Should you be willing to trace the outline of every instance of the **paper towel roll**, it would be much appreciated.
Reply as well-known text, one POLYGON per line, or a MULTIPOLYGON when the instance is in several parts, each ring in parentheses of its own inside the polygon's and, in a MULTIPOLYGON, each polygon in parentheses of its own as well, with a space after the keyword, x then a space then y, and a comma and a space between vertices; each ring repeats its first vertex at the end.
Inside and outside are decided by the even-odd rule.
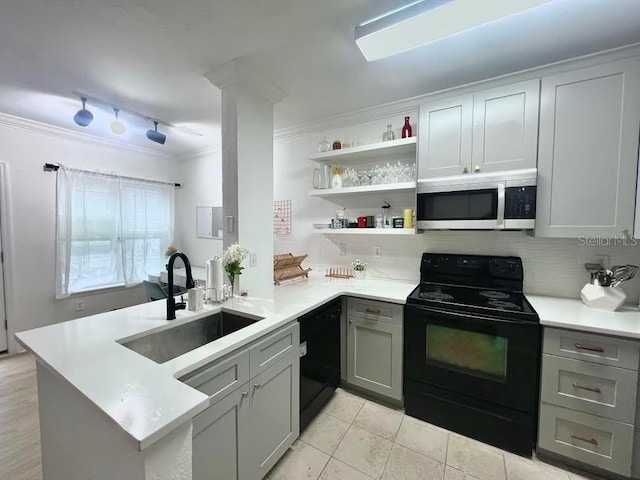
POLYGON ((208 260, 206 264, 206 285, 209 299, 216 301, 221 301, 223 298, 224 271, 222 262, 222 258, 217 256, 208 260))

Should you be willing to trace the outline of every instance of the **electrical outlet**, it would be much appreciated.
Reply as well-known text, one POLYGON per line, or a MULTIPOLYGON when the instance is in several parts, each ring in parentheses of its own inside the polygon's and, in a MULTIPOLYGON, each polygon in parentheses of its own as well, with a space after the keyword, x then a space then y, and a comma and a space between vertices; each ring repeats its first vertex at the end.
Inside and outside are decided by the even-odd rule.
POLYGON ((611 265, 610 260, 610 256, 605 254, 597 254, 593 256, 592 261, 594 263, 602 265, 605 269, 609 269, 611 265))
POLYGON ((345 256, 347 248, 346 243, 340 243, 339 246, 339 255, 341 256, 345 256))
POLYGON ((255 253, 250 253, 249 256, 249 267, 252 268, 257 267, 257 254, 255 253))
POLYGON ((377 246, 373 248, 373 256, 376 257, 381 257, 381 247, 377 246))
POLYGON ((79 300, 75 302, 75 310, 78 311, 83 311, 84 309, 84 302, 81 300, 79 300))

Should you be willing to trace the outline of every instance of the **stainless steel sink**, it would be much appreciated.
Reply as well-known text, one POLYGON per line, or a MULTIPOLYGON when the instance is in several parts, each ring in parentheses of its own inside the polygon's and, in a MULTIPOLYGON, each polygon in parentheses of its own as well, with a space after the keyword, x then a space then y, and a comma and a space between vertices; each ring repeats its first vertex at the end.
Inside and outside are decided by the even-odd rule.
POLYGON ((237 331, 263 319, 263 317, 252 316, 223 310, 218 313, 164 330, 153 333, 121 344, 122 345, 158 363, 163 363, 211 342, 237 331))

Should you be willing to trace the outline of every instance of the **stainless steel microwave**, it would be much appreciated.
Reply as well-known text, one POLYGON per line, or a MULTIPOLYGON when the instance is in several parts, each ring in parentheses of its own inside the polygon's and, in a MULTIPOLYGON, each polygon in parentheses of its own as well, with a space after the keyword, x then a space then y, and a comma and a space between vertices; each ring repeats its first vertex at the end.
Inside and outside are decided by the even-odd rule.
POLYGON ((461 175, 429 179, 422 179, 417 181, 416 225, 418 229, 435 229, 500 230, 512 229, 518 230, 535 228, 537 169, 525 169, 511 171, 461 175))

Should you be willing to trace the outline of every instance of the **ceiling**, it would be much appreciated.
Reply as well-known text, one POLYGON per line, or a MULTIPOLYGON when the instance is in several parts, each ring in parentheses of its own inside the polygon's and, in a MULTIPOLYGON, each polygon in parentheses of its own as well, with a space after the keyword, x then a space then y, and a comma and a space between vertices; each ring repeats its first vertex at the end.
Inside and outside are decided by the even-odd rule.
POLYGON ((366 63, 352 39, 355 25, 405 4, 409 0, 191 0, 180 2, 173 0, 1 0, 0 5, 0 112, 182 155, 220 143, 220 91, 205 78, 205 73, 239 56, 289 95, 275 107, 275 127, 282 128, 519 70, 640 41, 640 0, 556 0, 541 7, 378 62, 366 63), (70 92, 80 91, 137 112, 198 131, 204 135, 195 137, 173 129, 160 128, 169 137, 164 147, 149 142, 143 135, 151 124, 122 114, 129 131, 122 137, 115 137, 109 132, 110 110, 96 106, 89 106, 96 118, 87 129, 74 125, 72 117, 80 105, 70 92))

